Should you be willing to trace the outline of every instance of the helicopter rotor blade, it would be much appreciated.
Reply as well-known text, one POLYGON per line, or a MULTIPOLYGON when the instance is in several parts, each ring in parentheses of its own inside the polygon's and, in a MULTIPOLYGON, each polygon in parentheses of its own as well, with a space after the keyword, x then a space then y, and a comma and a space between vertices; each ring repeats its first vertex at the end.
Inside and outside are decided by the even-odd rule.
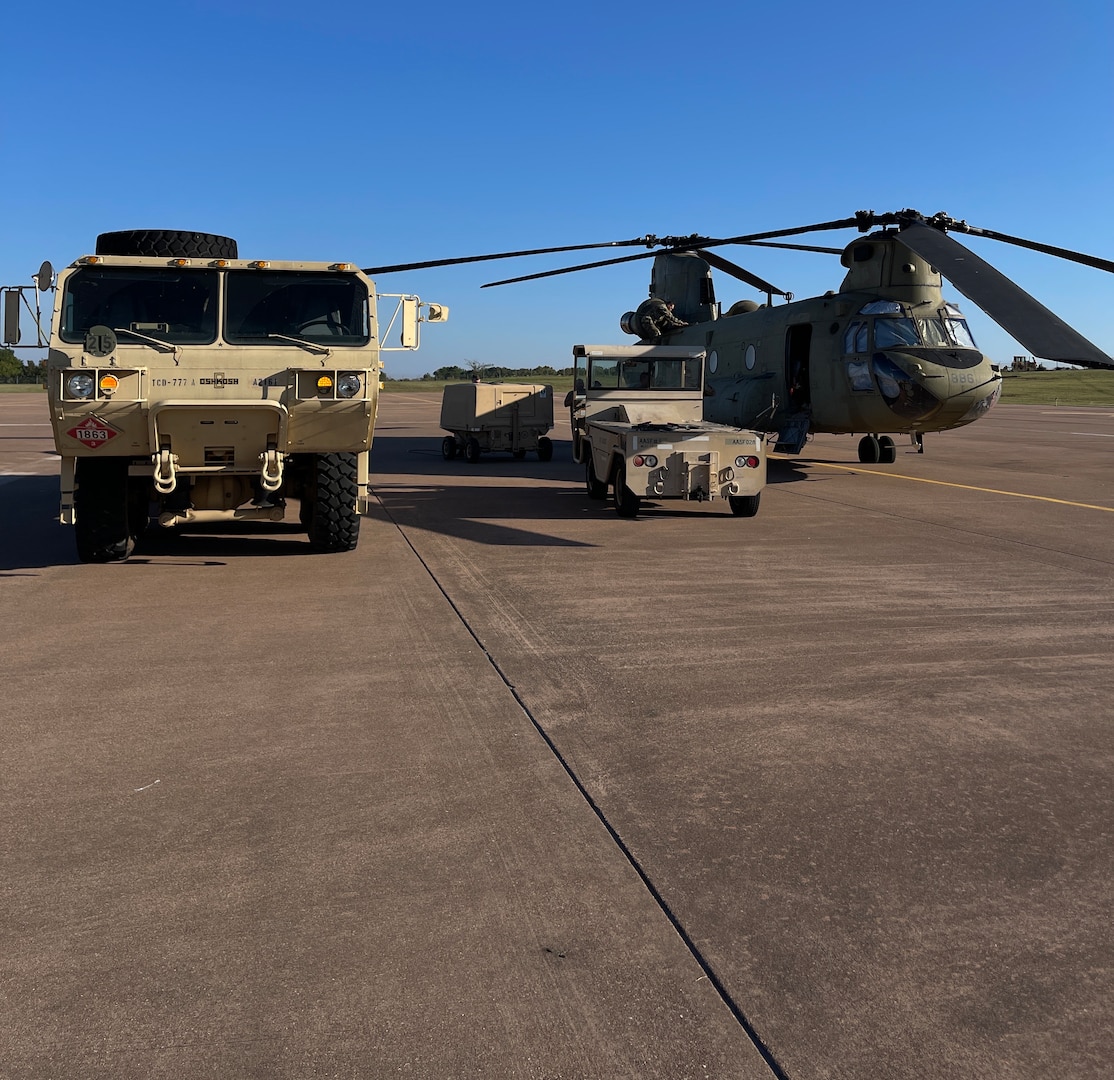
POLYGON ((426 261, 365 268, 361 272, 370 275, 381 274, 510 258, 526 256, 612 247, 646 245, 657 240, 652 237, 643 237, 634 239, 610 242, 552 247, 426 261))
POLYGON ((511 278, 483 284, 480 288, 485 288, 555 276, 593 268, 624 263, 653 257, 661 253, 653 251, 647 251, 635 255, 588 263, 511 278))
POLYGON ((793 250, 798 250, 835 255, 842 255, 844 248, 835 248, 819 246, 773 242, 769 241, 747 241, 742 243, 751 246, 793 250))
POLYGON ((1000 241, 1103 270, 1114 273, 1114 262, 1094 256, 1001 233, 968 225, 963 221, 950 226, 955 230, 1000 241))
POLYGON ((1049 360, 1089 367, 1114 367, 1113 360, 1008 278, 939 228, 917 222, 903 226, 900 232, 900 241, 938 269, 942 275, 1035 356, 1049 360))
POLYGON ((709 251, 702 249, 695 249, 695 253, 715 268, 750 285, 768 295, 777 295, 785 297, 786 293, 745 269, 709 251))
POLYGON ((872 211, 864 211, 858 213, 855 217, 787 229, 722 238, 703 240, 700 245, 704 248, 735 244, 753 244, 761 241, 813 232, 833 230, 855 227, 863 231, 877 223, 884 223, 883 219, 892 215, 874 215, 872 211))

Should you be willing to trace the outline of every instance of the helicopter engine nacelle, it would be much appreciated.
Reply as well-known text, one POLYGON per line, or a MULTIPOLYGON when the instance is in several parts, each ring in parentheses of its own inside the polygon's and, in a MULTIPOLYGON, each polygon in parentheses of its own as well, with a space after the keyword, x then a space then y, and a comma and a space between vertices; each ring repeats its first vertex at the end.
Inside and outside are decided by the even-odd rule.
POLYGON ((641 336, 636 324, 636 312, 632 311, 627 311, 620 317, 620 327, 623 332, 637 337, 641 336))
POLYGON ((690 324, 708 322, 717 318, 718 314, 711 271, 708 263, 693 252, 663 252, 654 256, 650 290, 650 295, 675 303, 675 316, 690 324))

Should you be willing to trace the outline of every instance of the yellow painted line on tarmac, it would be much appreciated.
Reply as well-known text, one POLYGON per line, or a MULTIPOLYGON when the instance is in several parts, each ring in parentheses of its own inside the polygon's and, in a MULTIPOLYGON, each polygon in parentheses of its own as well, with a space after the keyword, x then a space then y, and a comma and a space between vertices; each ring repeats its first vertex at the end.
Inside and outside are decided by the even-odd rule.
POLYGON ((811 461, 812 465, 840 470, 874 475, 983 493, 1008 496, 1079 508, 1090 509, 1114 513, 1114 507, 1102 506, 1022 493, 935 480, 914 476, 864 468, 860 466, 848 466, 825 462, 811 461))

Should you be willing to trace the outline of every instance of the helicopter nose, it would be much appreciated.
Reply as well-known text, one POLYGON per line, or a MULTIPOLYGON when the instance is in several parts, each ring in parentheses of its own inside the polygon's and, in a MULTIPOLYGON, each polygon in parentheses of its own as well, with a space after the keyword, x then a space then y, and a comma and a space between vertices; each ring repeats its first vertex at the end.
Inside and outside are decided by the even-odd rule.
POLYGON ((873 373, 883 399, 891 410, 905 421, 913 422, 926 421, 940 411, 947 385, 935 372, 929 372, 913 357, 900 356, 885 352, 877 352, 872 359, 873 373))
POLYGON ((986 412, 997 400, 1001 384, 1000 377, 993 371, 989 359, 974 350, 921 350, 914 352, 891 350, 873 357, 874 372, 883 398, 893 411, 907 421, 928 422, 942 426, 958 426, 986 412))

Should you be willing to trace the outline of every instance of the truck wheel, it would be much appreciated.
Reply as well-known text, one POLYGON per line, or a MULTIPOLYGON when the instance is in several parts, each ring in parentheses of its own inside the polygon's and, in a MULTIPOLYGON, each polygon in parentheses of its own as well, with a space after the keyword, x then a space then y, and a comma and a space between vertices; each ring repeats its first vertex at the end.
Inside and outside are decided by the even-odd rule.
POLYGON ((538 437, 537 452, 539 460, 543 462, 547 462, 551 460, 553 456, 553 444, 551 440, 545 436, 538 437))
POLYGON ((474 438, 469 438, 465 444, 464 454, 466 461, 470 464, 474 464, 479 461, 480 453, 480 447, 478 441, 474 438))
POLYGON ((602 500, 607 498, 607 484, 599 480, 596 474, 592 455, 589 449, 585 466, 585 478, 588 497, 594 500, 602 500))
POLYGON ((746 517, 753 517, 758 513, 760 500, 760 493, 750 496, 729 496, 728 500, 732 515, 746 517))
POLYGON ((512 451, 513 458, 516 460, 523 460, 526 455, 526 448, 517 448, 512 451))
POLYGON ((147 530, 150 524, 152 494, 151 485, 149 479, 144 477, 129 477, 127 480, 129 533, 133 540, 138 540, 147 530))
POLYGON ((237 242, 232 238, 211 234, 177 230, 124 230, 100 234, 97 239, 95 254, 103 255, 169 257, 224 258, 237 259, 237 242))
POLYGON ((443 439, 441 449, 444 460, 453 460, 457 455, 457 447, 455 438, 452 436, 447 436, 443 439))
POLYGON ((74 494, 75 534, 78 557, 83 563, 103 563, 126 560, 134 547, 129 527, 128 460, 123 458, 92 459, 83 457, 76 460, 76 485, 74 494))
POLYGON ((323 553, 348 551, 357 547, 360 519, 356 510, 357 488, 357 459, 354 453, 315 454, 313 461, 313 473, 308 498, 310 510, 307 528, 311 549, 323 553))
POLYGON ((632 492, 626 484, 626 464, 620 463, 616 470, 614 484, 614 495, 616 511, 620 517, 633 518, 637 516, 641 503, 641 497, 632 492))

